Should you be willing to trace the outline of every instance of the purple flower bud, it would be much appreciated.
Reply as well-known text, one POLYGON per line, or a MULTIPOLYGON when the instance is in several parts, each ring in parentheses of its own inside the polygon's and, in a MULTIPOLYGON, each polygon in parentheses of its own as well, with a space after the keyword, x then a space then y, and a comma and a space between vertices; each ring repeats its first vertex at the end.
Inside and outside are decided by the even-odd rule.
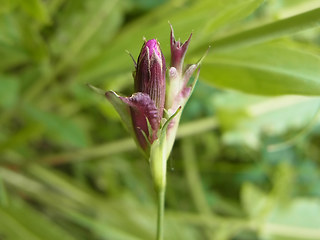
POLYGON ((151 39, 143 44, 136 66, 136 70, 134 76, 135 89, 136 95, 130 98, 129 105, 130 105, 132 121, 136 137, 140 145, 145 150, 147 146, 146 136, 148 140, 151 144, 156 139, 163 113, 165 101, 166 85, 166 81, 165 77, 166 73, 166 68, 165 59, 161 51, 159 43, 156 39, 151 39))
POLYGON ((187 41, 182 44, 181 43, 180 41, 176 41, 174 35, 173 29, 171 25, 170 46, 171 44, 171 67, 173 67, 177 69, 178 73, 182 74, 182 69, 185 55, 187 51, 188 46, 192 36, 192 34, 191 33, 187 41))
POLYGON ((158 110, 159 122, 161 120, 163 113, 165 99, 166 85, 165 74, 166 76, 166 68, 165 59, 161 51, 159 43, 156 39, 152 39, 144 43, 141 50, 137 63, 135 77, 135 92, 140 92, 148 94, 153 101, 158 110))

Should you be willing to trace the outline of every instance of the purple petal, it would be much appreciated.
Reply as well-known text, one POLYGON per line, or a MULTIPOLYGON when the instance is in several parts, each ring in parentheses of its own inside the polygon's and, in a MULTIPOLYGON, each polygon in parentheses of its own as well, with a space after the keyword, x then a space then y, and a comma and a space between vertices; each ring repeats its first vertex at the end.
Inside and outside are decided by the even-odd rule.
POLYGON ((158 111, 153 101, 148 94, 139 92, 134 94, 130 98, 122 97, 121 96, 121 100, 126 103, 130 106, 131 115, 133 127, 138 141, 143 149, 147 148, 148 144, 143 133, 144 132, 151 144, 157 138, 157 134, 160 124, 160 119, 158 111), (147 118, 151 126, 152 132, 153 133, 149 133, 147 118))
POLYGON ((162 54, 161 52, 158 41, 155 39, 150 39, 152 40, 148 40, 145 44, 145 47, 143 48, 145 51, 147 47, 149 50, 149 58, 151 58, 152 54, 155 53, 160 59, 162 54))

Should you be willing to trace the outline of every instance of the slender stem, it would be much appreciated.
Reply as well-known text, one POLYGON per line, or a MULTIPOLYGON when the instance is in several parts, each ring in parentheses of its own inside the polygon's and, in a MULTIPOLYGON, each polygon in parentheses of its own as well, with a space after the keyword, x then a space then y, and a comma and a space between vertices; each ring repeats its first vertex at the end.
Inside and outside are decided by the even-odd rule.
POLYGON ((163 240, 163 227, 164 213, 165 195, 165 189, 162 189, 157 191, 158 197, 158 208, 157 225, 157 240, 163 240))

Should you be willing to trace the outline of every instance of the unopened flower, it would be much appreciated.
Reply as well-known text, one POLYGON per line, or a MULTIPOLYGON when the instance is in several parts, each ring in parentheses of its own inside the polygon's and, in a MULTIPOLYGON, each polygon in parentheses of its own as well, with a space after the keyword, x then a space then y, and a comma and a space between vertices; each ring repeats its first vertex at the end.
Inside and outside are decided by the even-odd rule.
POLYGON ((139 104, 135 107, 131 107, 131 111, 134 129, 138 140, 142 148, 144 149, 148 146, 144 135, 148 136, 149 143, 152 143, 157 137, 157 132, 159 128, 163 113, 166 89, 166 68, 165 59, 161 51, 158 41, 156 39, 152 39, 144 43, 137 61, 136 68, 134 75, 134 82, 136 94, 134 99, 131 99, 139 104), (149 132, 147 118, 153 131, 149 132))
POLYGON ((146 156, 148 157, 151 145, 158 137, 161 121, 163 114, 165 101, 166 87, 166 68, 165 59, 161 51, 159 43, 156 39, 151 39, 143 44, 137 63, 135 63, 134 79, 135 93, 130 97, 123 97, 112 91, 105 92, 106 97, 113 105, 120 115, 127 128, 132 134, 139 148, 142 149, 146 156))
MULTIPOLYGON (((199 76, 200 70, 199 66, 205 56, 205 54, 197 63, 189 65, 184 71, 184 60, 192 35, 191 33, 189 37, 184 43, 176 40, 174 36, 174 32, 172 27, 170 24, 171 28, 170 40, 171 54, 171 62, 170 67, 168 73, 168 77, 165 107, 169 115, 174 113, 179 108, 183 109, 187 102, 190 97, 199 76), (198 68, 198 70, 192 82, 190 81, 194 73, 198 68)), ((180 111, 175 118, 171 121, 169 126, 167 130, 167 158, 170 153, 174 143, 176 134, 178 127, 182 111, 180 111)))
POLYGON ((171 60, 170 67, 168 71, 168 78, 166 83, 166 63, 158 42, 156 39, 145 41, 140 52, 137 62, 135 62, 134 81, 134 85, 135 93, 130 97, 119 96, 115 91, 108 91, 104 94, 120 115, 122 121, 132 135, 138 146, 149 161, 156 188, 162 189, 165 185, 166 163, 174 142, 180 119, 181 113, 192 92, 199 75, 199 70, 191 83, 189 82, 196 69, 198 69, 203 57, 198 63, 190 65, 184 70, 184 60, 191 38, 191 34, 186 42, 182 43, 175 40, 173 30, 171 25, 170 47, 171 45, 171 60))

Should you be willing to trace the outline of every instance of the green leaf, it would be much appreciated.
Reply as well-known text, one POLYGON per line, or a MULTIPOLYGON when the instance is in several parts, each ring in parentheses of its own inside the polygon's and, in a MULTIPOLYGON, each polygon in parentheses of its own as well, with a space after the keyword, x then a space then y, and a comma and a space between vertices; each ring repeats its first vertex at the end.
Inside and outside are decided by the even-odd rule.
POLYGON ((11 11, 15 6, 16 8, 17 2, 17 0, 3 0, 1 1, 0 10, 0 14, 1 14, 11 11))
POLYGON ((0 219, 1 223, 0 228, 0 232, 5 234, 7 240, 21 239, 40 240, 44 239, 49 240, 64 239, 69 240, 73 240, 74 238, 61 228, 57 225, 47 219, 44 215, 39 213, 35 211, 25 204, 20 203, 18 204, 23 206, 18 207, 14 206, 6 207, 2 207, 0 204, 0 219))
POLYGON ((75 124, 75 122, 70 119, 67 119, 63 117, 50 112, 42 111, 30 105, 25 105, 24 108, 28 116, 43 126, 46 130, 46 134, 49 134, 49 137, 52 137, 62 145, 70 145, 78 147, 83 147, 88 144, 88 140, 84 132, 80 127, 75 124))
POLYGON ((69 64, 76 65, 85 59, 90 56, 95 55, 103 49, 102 44, 106 43, 111 39, 118 29, 122 21, 122 6, 118 2, 118 0, 105 1, 101 0, 95 0, 93 1, 67 1, 66 5, 58 16, 56 21, 61 25, 53 37, 51 43, 51 49, 54 54, 60 56, 61 59, 57 67, 59 71, 64 70, 69 64), (82 58, 76 58, 80 54, 82 58))
POLYGON ((249 216, 249 217, 254 219, 254 218, 259 216, 263 210, 267 202, 267 198, 266 194, 259 189, 259 188, 252 184, 248 182, 242 185, 241 194, 241 202, 245 211, 249 216))
POLYGON ((25 64, 28 60, 28 54, 25 50, 23 45, 21 33, 19 27, 18 18, 11 14, 4 14, 0 16, 0 56, 2 56, 0 59, 0 70, 9 68, 13 68, 20 64, 25 64))
POLYGON ((7 190, 5 185, 0 175, 0 206, 4 206, 3 207, 7 206, 9 202, 7 190))
POLYGON ((261 136, 267 133, 269 135, 279 135, 284 134, 289 131, 295 129, 291 134, 274 145, 268 145, 268 149, 278 146, 279 147, 289 146, 294 143, 309 132, 310 128, 317 117, 319 105, 319 98, 299 96, 291 96, 269 97, 260 96, 231 92, 220 93, 215 95, 213 105, 217 111, 217 115, 223 131, 223 139, 226 144, 246 145, 255 148, 261 147, 261 136))
POLYGON ((18 79, 14 78, 16 77, 12 77, 1 75, 0 76, 0 95, 1 97, 0 106, 6 109, 8 109, 11 107, 13 107, 19 97, 19 84, 18 79))
POLYGON ((22 0, 18 0, 18 1, 20 5, 26 13, 27 13, 32 17, 41 23, 45 23, 43 24, 49 23, 50 19, 50 17, 47 10, 45 5, 43 1, 39 0, 30 0, 26 1, 22 0))
MULTIPOLYGON (((27 196, 39 203, 50 213, 57 217, 65 229, 71 229, 74 238, 81 239, 91 239, 93 235, 102 239, 153 239, 155 229, 154 222, 155 210, 154 205, 150 202, 141 201, 137 196, 121 188, 116 195, 107 196, 97 192, 90 188, 86 187, 75 179, 51 168, 45 168, 33 165, 26 170, 31 174, 27 175, 0 167, 0 173, 4 181, 10 185, 14 191, 27 194, 27 196), (91 232, 88 238, 85 232, 91 232), (82 228, 75 228, 74 225, 80 226, 82 228)), ((97 170, 105 170, 109 169, 115 172, 123 173, 123 177, 124 183, 119 183, 122 185, 128 181, 136 192, 138 188, 151 199, 153 191, 148 182, 150 178, 149 174, 144 175, 146 170, 138 171, 142 173, 144 181, 140 182, 141 174, 135 176, 129 166, 133 164, 115 157, 116 162, 111 160, 110 165, 96 166, 92 169, 94 171, 93 176, 101 174, 97 170)), ((165 225, 167 239, 202 239, 195 237, 195 229, 188 224, 177 224, 177 222, 173 217, 167 216, 165 225)), ((31 234, 35 234, 37 230, 31 230, 31 234)), ((12 240, 27 238, 16 237, 12 240)), ((66 239, 62 237, 55 239, 66 239)), ((47 228, 40 228, 41 231, 47 228)))
POLYGON ((294 47, 286 46, 284 44, 270 43, 235 50, 231 52, 211 54, 206 58, 202 66, 200 77, 209 83, 217 87, 234 89, 249 93, 265 95, 279 95, 288 94, 311 95, 320 95, 320 57, 309 52, 301 50, 298 46, 294 47))
MULTIPOLYGON (((274 22, 251 29, 230 35, 213 41, 212 44, 214 47, 215 51, 222 51, 234 49, 242 46, 247 46, 268 41, 292 34, 299 32, 303 30, 319 26, 320 20, 320 7, 301 14, 291 17, 274 22)), ((202 47, 207 49, 207 44, 202 47)))
MULTIPOLYGON (((167 58, 169 55, 170 49, 168 44, 169 40, 170 26, 169 28, 168 20, 172 23, 177 37, 185 40, 193 30, 194 34, 190 48, 194 48, 201 43, 207 43, 214 33, 214 31, 227 24, 240 19, 248 15, 261 4, 262 0, 230 0, 228 4, 221 0, 212 1, 208 0, 204 1, 182 1, 178 4, 170 1, 166 4, 158 8, 146 15, 134 21, 125 27, 114 40, 93 59, 87 62, 81 70, 78 77, 83 81, 100 77, 104 75, 132 70, 132 63, 124 51, 127 50, 131 52, 133 56, 137 56, 143 43, 142 38, 157 38, 163 45, 162 50, 167 58)), ((99 78, 102 80, 106 78, 99 78)))
POLYGON ((241 194, 243 206, 252 219, 255 219, 255 223, 260 230, 261 228, 260 235, 263 238, 268 237, 277 240, 288 240, 297 239, 295 240, 319 239, 320 235, 319 227, 320 223, 319 210, 320 212, 320 202, 315 199, 298 198, 285 205, 275 202, 272 194, 268 195, 264 193, 259 189, 250 183, 243 184, 243 186, 241 194), (260 214, 264 215, 263 221, 257 221, 260 214))
POLYGON ((315 240, 320 239, 320 214, 319 216, 320 208, 320 203, 318 199, 306 198, 300 198, 295 200, 290 204, 286 206, 280 206, 273 211, 270 215, 268 221, 264 227, 261 235, 264 235, 276 240, 310 240, 315 240))

